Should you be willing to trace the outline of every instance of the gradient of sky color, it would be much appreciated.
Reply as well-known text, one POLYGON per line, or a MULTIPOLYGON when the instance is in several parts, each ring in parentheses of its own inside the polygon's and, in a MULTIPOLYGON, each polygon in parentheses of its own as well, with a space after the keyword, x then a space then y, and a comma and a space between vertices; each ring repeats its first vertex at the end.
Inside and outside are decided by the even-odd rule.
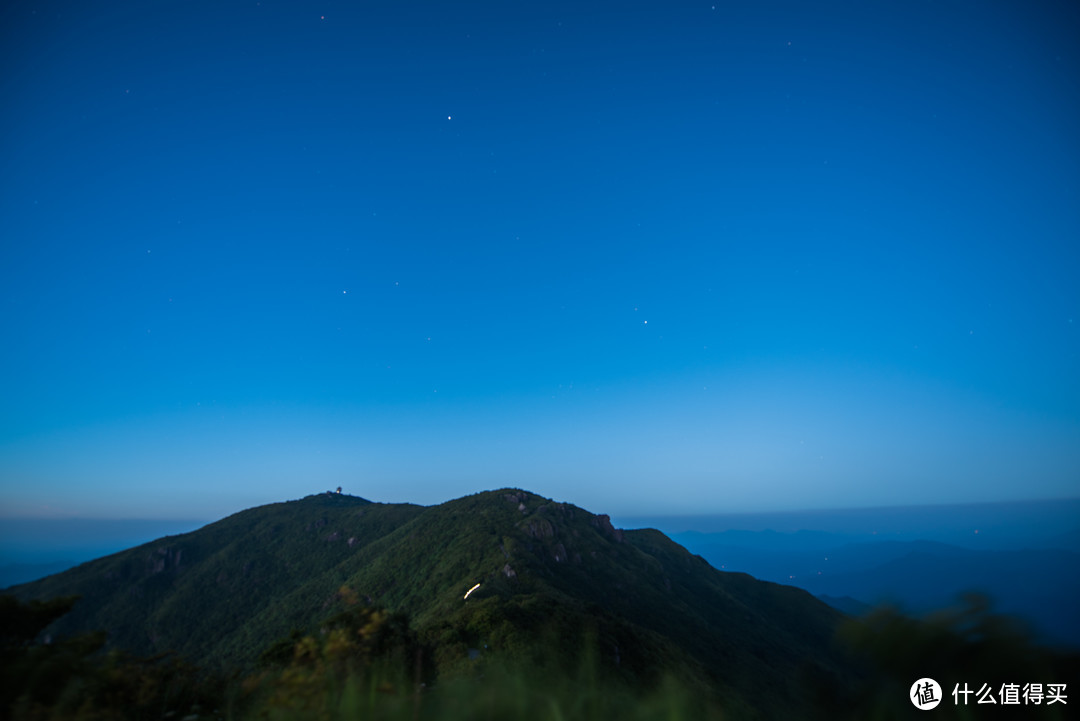
POLYGON ((1080 496, 1080 7, 1072 2, 499 2, 15 2, 0 9, 0 453, 0 515, 205 518, 335 487, 375 500, 433 503, 491 487, 520 486, 601 512, 644 515, 1011 500, 1080 496))

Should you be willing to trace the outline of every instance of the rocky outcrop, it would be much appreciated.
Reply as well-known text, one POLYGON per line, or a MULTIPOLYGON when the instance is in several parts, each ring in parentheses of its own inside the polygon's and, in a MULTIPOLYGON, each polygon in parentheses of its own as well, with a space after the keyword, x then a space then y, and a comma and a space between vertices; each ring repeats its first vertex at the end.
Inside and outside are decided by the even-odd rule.
POLYGON ((546 519, 540 518, 530 520, 523 529, 527 535, 537 539, 550 538, 554 537, 556 530, 554 525, 546 519))
POLYGON ((623 531, 613 526, 608 515, 604 514, 600 514, 593 517, 591 524, 617 543, 622 543, 624 539, 623 531))
POLYGON ((170 547, 160 547, 147 556, 146 567, 148 574, 157 574, 169 570, 174 570, 180 566, 182 557, 182 549, 170 547))

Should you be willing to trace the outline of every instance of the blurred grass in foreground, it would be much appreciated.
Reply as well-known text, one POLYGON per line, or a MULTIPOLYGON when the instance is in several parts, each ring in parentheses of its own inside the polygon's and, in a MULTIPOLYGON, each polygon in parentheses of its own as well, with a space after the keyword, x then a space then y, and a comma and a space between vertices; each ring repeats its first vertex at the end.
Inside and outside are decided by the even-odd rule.
POLYGON ((1073 651, 1048 649, 1037 643, 1033 631, 1021 619, 994 612, 990 597, 977 593, 962 594, 955 605, 915 619, 890 606, 881 606, 858 618, 847 621, 838 630, 838 642, 852 654, 853 663, 865 674, 849 695, 833 694, 823 685, 816 690, 820 708, 836 718, 865 719, 872 721, 921 718, 986 720, 991 719, 1042 719, 1053 720, 1075 718, 1080 697, 1060 703, 1001 705, 999 691, 1003 684, 1048 683, 1074 683, 1080 675, 1080 657, 1073 651), (908 697, 913 682, 926 677, 936 680, 942 688, 942 702, 935 708, 926 712, 915 707, 908 697), (965 704, 954 699, 953 690, 958 685, 976 691, 986 683, 999 703, 978 704, 974 693, 965 704))
POLYGON ((234 706, 240 719, 323 721, 366 719, 535 719, 539 720, 608 719, 686 721, 725 718, 707 689, 695 689, 669 675, 652 688, 635 688, 605 672, 597 660, 594 638, 582 640, 583 652, 572 669, 557 669, 557 664, 542 668, 478 651, 475 659, 436 680, 425 660, 425 649, 416 643, 402 617, 358 607, 332 621, 319 637, 307 636, 292 639, 292 658, 285 662, 283 645, 277 645, 276 652, 265 655, 267 667, 243 680, 234 706))
MULTIPOLYGON (((453 668, 434 669, 431 650, 417 639, 404 616, 360 605, 324 623, 317 633, 293 636, 268 646, 260 668, 226 678, 208 674, 167 655, 146 660, 102 651, 103 634, 45 643, 34 640, 47 623, 70 608, 75 599, 24 603, 0 596, 0 719, 19 721, 132 721, 137 720, 308 721, 456 719, 665 721, 769 718, 767 699, 741 698, 691 679, 660 673, 654 683, 631 683, 599 662, 594 639, 580 638, 577 658, 554 657, 544 666, 499 657, 481 649, 453 668)), ((912 682, 923 677, 935 678, 942 686, 943 702, 931 712, 936 719, 1072 719, 1080 698, 1063 704, 1032 706, 955 705, 951 694, 954 683, 997 688, 1003 683, 1074 683, 1080 669, 1077 654, 1041 648, 1019 622, 993 612, 986 597, 971 595, 956 607, 916 621, 891 608, 880 608, 839 628, 836 640, 850 652, 851 675, 808 675, 799 680, 806 688, 807 704, 782 718, 882 720, 928 717, 907 699, 912 682)))

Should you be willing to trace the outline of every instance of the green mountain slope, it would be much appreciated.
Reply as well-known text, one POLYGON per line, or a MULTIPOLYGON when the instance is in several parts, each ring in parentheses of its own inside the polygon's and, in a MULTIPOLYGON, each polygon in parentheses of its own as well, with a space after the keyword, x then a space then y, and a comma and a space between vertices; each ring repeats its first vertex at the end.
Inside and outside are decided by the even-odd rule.
MULTIPOLYGON (((11 589, 22 598, 46 598, 69 595, 83 597, 73 610, 48 630, 55 635, 99 628, 108 632, 111 645, 145 655, 173 649, 201 664, 249 660, 252 652, 221 655, 221 649, 235 646, 234 637, 248 630, 254 617, 274 618, 282 596, 313 581, 342 563, 357 549, 380 538, 424 510, 420 506, 374 504, 355 497, 323 494, 292 502, 273 504, 243 511, 191 533, 171 536, 84 564, 59 574, 11 589)), ((280 634, 289 627, 270 623, 260 633, 280 634)))
POLYGON ((192 533, 164 538, 13 589, 22 599, 82 595, 72 612, 47 629, 53 635, 103 628, 113 644, 145 655, 172 649, 203 665, 234 667, 252 663, 269 644, 294 629, 313 630, 349 596, 407 613, 435 652, 440 670, 466 669, 479 655, 511 659, 571 671, 589 647, 604 670, 633 682, 653 682, 668 672, 713 691, 731 707, 755 706, 772 715, 801 705, 802 673, 844 674, 830 648, 839 614, 804 591, 718 571, 656 530, 619 531, 603 516, 519 490, 484 492, 431 507, 372 503, 355 497, 325 494, 243 511, 192 533))

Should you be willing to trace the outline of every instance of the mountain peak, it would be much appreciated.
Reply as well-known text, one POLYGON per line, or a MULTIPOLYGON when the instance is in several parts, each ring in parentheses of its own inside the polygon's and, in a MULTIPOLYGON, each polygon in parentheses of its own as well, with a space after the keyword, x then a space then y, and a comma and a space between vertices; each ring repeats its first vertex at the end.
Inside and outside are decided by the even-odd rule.
POLYGON ((82 595, 73 610, 46 630, 54 635, 92 629, 108 631, 111 644, 144 654, 175 650, 199 663, 214 666, 252 664, 269 642, 295 629, 314 628, 347 597, 405 613, 434 648, 444 667, 467 665, 478 647, 511 656, 545 648, 537 634, 561 638, 562 653, 572 653, 586 634, 601 640, 601 660, 620 674, 641 679, 655 676, 661 664, 739 695, 763 679, 778 683, 778 704, 795 692, 789 684, 804 661, 830 668, 837 663, 828 649, 839 614, 804 591, 718 571, 656 530, 617 530, 608 517, 518 488, 500 488, 429 506, 377 503, 335 491, 246 510, 191 533, 164 538, 13 589, 23 599, 82 595))

